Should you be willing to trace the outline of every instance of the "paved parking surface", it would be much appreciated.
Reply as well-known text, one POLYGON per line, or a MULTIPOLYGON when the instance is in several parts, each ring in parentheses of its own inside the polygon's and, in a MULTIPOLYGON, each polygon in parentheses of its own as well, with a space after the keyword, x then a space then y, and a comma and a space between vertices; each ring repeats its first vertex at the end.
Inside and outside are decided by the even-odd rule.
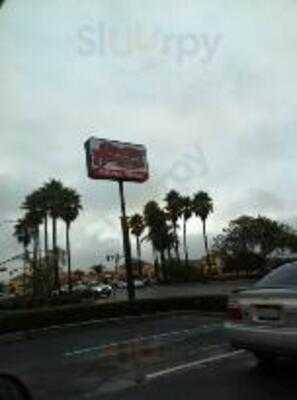
MULTIPOLYGON (((238 281, 218 282, 199 283, 195 283, 173 284, 161 286, 158 285, 150 287, 146 287, 142 289, 137 289, 136 294, 137 298, 159 298, 170 297, 187 296, 209 294, 229 294, 235 289, 239 287, 247 287, 253 284, 253 281, 249 280, 242 280, 238 281)), ((117 300, 122 300, 127 299, 127 295, 125 290, 117 290, 115 296, 110 299, 110 301, 117 300)))

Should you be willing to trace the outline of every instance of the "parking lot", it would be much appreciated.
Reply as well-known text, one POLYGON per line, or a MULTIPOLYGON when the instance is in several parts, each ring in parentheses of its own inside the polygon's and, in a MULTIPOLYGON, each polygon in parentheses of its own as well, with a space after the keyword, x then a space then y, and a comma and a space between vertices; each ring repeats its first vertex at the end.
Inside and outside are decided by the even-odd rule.
MULTIPOLYGON (((170 297, 187 296, 213 294, 211 295, 222 294, 229 294, 235 289, 239 287, 248 287, 253 284, 253 280, 241 280, 239 281, 232 281, 220 282, 210 281, 206 283, 184 283, 165 285, 159 285, 149 286, 136 290, 136 297, 140 299, 145 298, 161 298, 170 297)), ((110 297, 108 301, 121 300, 127 300, 127 293, 125 289, 119 289, 115 291, 115 295, 110 297)))

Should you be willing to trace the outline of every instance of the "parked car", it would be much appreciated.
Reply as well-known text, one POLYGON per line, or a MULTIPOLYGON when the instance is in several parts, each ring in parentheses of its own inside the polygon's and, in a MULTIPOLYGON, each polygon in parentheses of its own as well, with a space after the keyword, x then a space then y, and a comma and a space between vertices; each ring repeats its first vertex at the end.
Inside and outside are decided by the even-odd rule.
POLYGON ((96 298, 104 298, 109 297, 112 295, 113 291, 112 287, 110 285, 99 283, 100 284, 96 283, 98 284, 93 284, 89 286, 89 290, 91 294, 92 295, 96 298))
POLYGON ((119 289, 126 289, 127 287, 127 283, 124 281, 117 281, 115 284, 116 288, 119 289))
POLYGON ((74 285, 72 289, 72 292, 76 294, 81 294, 81 295, 86 297, 90 297, 91 293, 88 285, 87 285, 83 283, 79 283, 81 284, 74 285))
POLYGON ((60 293, 63 294, 69 294, 70 292, 69 293, 69 289, 68 285, 63 285, 60 289, 60 293))
MULTIPOLYGON (((134 285, 136 289, 139 289, 144 287, 145 286, 145 282, 139 279, 135 279, 134 281, 134 285)), ((116 288, 119 289, 127 289, 127 282, 123 281, 117 281, 115 284, 116 288)))
POLYGON ((245 349, 253 352, 259 360, 270 361, 279 356, 297 356, 297 262, 292 262, 284 265, 271 272, 250 288, 239 290, 230 297, 228 308, 228 320, 225 324, 226 331, 233 347, 240 349, 245 349))
POLYGON ((158 283, 157 279, 153 278, 144 278, 143 281, 144 285, 147 286, 152 286, 157 284, 158 283))
POLYGON ((140 289, 145 287, 145 285, 143 281, 139 279, 135 279, 134 281, 134 285, 136 289, 140 289))
MULTIPOLYGON (((56 289, 52 290, 51 295, 54 296, 62 296, 70 294, 69 290, 68 285, 64 285, 62 286, 61 286, 60 290, 56 289)), ((81 293, 83 294, 86 290, 87 289, 85 285, 81 285, 81 284, 79 285, 73 285, 72 289, 72 293, 76 294, 81 293)))

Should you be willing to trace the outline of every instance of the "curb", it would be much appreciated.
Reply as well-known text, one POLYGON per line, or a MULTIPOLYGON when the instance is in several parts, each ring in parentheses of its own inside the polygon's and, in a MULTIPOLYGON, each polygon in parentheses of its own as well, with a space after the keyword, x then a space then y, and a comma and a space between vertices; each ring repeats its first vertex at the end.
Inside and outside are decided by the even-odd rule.
POLYGON ((140 322, 152 320, 168 318, 168 317, 181 316, 194 315, 219 317, 223 317, 226 313, 222 312, 210 312, 208 313, 195 310, 191 310, 187 311, 161 312, 152 314, 136 316, 130 316, 101 319, 95 319, 74 323, 70 323, 59 325, 52 325, 48 327, 16 332, 1 334, 0 337, 0 344, 6 344, 20 342, 26 340, 34 339, 47 334, 65 331, 72 329, 93 326, 120 326, 127 323, 140 322))

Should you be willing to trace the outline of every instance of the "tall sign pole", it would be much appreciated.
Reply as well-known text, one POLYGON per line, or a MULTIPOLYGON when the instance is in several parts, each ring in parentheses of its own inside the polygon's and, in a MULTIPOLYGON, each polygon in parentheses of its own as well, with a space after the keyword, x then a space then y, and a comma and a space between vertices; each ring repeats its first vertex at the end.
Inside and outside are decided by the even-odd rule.
POLYGON ((124 184, 122 180, 119 180, 119 190, 122 216, 121 217, 121 221, 123 237, 123 245, 125 258, 125 262, 127 278, 127 286, 129 301, 135 301, 135 288, 134 283, 132 263, 131 256, 131 247, 129 235, 129 230, 127 218, 126 214, 126 210, 124 192, 124 184))
POLYGON ((121 206, 121 222, 123 237, 123 244, 125 259, 128 295, 130 301, 135 301, 135 292, 131 254, 131 247, 129 237, 129 230, 126 212, 124 193, 124 182, 134 182, 143 183, 149 179, 149 172, 146 149, 143 145, 121 142, 112 140, 102 139, 94 137, 90 137, 85 143, 86 156, 88 175, 90 179, 99 179, 117 181, 119 184, 119 190, 121 206))

